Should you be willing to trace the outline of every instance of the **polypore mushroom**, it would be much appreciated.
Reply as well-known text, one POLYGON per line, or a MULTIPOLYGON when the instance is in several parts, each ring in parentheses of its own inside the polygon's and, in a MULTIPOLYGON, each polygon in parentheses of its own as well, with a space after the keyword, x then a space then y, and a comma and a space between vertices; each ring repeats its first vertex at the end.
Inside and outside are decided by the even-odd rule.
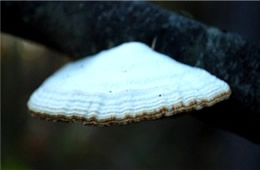
POLYGON ((219 79, 202 69, 193 67, 180 63, 165 55, 156 52, 144 44, 137 42, 129 42, 119 46, 79 60, 68 64, 63 67, 45 81, 32 95, 29 100, 28 105, 30 112, 34 115, 47 119, 67 121, 79 121, 85 124, 103 125, 116 124, 126 124, 130 122, 135 122, 146 119, 156 119, 165 116, 170 116, 178 113, 202 109, 200 108, 211 106, 216 103, 228 98, 231 93, 229 86, 223 81, 219 79))

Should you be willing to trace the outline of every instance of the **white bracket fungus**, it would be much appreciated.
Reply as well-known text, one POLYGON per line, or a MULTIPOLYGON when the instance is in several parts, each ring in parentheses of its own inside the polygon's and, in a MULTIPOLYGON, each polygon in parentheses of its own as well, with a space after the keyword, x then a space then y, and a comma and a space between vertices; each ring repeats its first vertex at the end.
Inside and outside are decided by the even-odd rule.
POLYGON ((156 119, 165 116, 170 116, 179 113, 210 106, 225 99, 229 98, 231 91, 228 84, 212 75, 203 69, 193 67, 180 63, 165 55, 156 52, 146 45, 138 42, 129 42, 108 50, 99 53, 93 56, 87 57, 66 65, 59 70, 46 80, 32 95, 29 100, 28 105, 30 112, 34 115, 47 119, 67 121, 79 121, 85 124, 103 125, 116 124, 126 124, 130 122, 136 122, 146 119, 156 119))

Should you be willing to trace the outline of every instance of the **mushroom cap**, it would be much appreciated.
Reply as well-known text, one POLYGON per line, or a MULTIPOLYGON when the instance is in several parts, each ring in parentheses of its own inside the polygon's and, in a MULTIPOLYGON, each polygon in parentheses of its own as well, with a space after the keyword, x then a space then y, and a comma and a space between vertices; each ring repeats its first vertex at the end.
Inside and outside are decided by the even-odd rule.
POLYGON ((228 84, 212 75, 203 69, 189 66, 176 61, 169 57, 153 50, 145 44, 137 42, 128 42, 116 47, 65 65, 50 77, 33 93, 28 102, 28 108, 32 114, 47 119, 67 121, 78 121, 84 124, 104 125, 117 124, 126 124, 130 122, 135 122, 146 119, 156 119, 165 116, 170 116, 178 113, 201 109, 201 108, 210 106, 225 99, 229 98, 231 91, 228 84))

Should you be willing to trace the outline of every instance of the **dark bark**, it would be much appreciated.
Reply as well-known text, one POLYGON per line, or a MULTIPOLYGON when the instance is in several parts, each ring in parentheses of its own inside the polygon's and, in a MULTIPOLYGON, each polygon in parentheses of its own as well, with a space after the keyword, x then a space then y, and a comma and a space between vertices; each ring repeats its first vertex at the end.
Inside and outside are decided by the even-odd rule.
POLYGON ((115 46, 127 41, 140 41, 151 45, 153 39, 157 36, 157 41, 155 49, 187 64, 203 68, 220 78, 224 80, 230 85, 233 92, 229 100, 195 113, 193 115, 208 123, 213 126, 223 128, 245 137, 253 142, 260 143, 260 133, 256 130, 260 129, 260 47, 249 43, 239 35, 222 31, 216 28, 209 27, 197 21, 160 8, 147 2, 1 2, 2 8, 2 22, 1 31, 42 43, 51 48, 67 54, 74 58, 78 58, 93 54, 101 50, 115 46))

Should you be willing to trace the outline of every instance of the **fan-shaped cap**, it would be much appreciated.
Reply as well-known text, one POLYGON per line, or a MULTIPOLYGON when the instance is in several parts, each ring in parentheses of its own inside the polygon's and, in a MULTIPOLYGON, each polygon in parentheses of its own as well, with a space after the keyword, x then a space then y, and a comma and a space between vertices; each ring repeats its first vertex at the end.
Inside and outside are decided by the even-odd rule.
POLYGON ((70 63, 64 66, 45 81, 31 96, 28 103, 29 110, 35 115, 44 118, 56 120, 71 121, 79 121, 85 124, 107 125, 112 124, 126 124, 130 122, 136 122, 145 119, 156 119, 165 116, 170 116, 175 114, 192 110, 198 110, 204 107, 208 107, 229 97, 231 93, 229 86, 223 81, 219 79, 202 69, 193 67, 180 63, 165 55, 156 52, 144 44, 137 42, 129 42, 108 50, 101 52, 96 55, 81 59, 75 62, 70 63))

